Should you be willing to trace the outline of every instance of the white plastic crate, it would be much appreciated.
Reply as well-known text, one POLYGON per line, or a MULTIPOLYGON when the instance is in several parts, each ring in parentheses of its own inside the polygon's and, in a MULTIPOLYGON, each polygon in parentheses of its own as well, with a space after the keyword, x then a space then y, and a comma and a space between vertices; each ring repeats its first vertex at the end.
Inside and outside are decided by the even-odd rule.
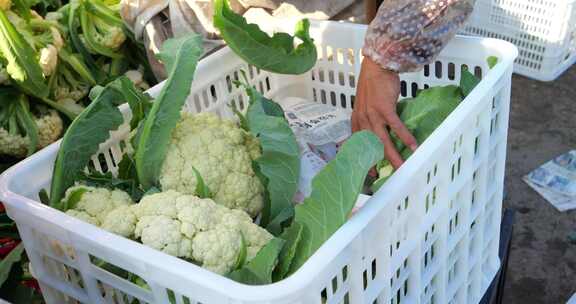
POLYGON ((540 81, 551 81, 557 78, 576 61, 576 6, 574 0, 476 0, 475 9, 467 25, 462 32, 464 34, 503 39, 516 45, 520 51, 515 63, 514 72, 540 81))
MULTIPOLYGON (((52 167, 60 143, 53 144, 5 172, 0 179, 0 200, 4 201, 9 215, 15 220, 48 303, 130 303, 130 299, 139 299, 143 303, 168 303, 172 295, 177 303, 249 303, 257 304, 314 303, 392 303, 477 303, 499 268, 498 250, 512 67, 517 51, 510 43, 492 39, 458 37, 452 41, 435 64, 426 67, 422 72, 402 75, 402 96, 408 96, 425 87, 458 83, 462 64, 484 76, 482 82, 384 186, 369 200, 300 270, 285 280, 268 286, 248 286, 237 283, 181 260, 102 230, 38 203, 37 192, 49 186, 52 167), (95 257, 136 275, 146 281, 151 290, 143 289, 102 269, 92 262, 95 257), (486 63, 487 56, 497 56, 501 62, 490 71, 486 63)), ((248 102, 242 91, 233 87, 231 81, 238 78, 240 70, 246 70, 251 82, 268 96, 279 100, 286 96, 297 96, 347 109, 352 107, 360 64, 365 26, 321 21, 312 25, 311 33, 317 43, 320 57, 316 67, 306 75, 294 76, 270 74, 248 66, 228 49, 224 49, 200 61, 186 110, 191 112, 212 111, 230 117, 229 102, 244 110, 248 102)), ((121 155, 121 141, 127 137, 125 130, 115 133, 93 160, 99 169, 100 161, 113 171, 121 155)), ((156 94, 160 87, 154 87, 149 93, 156 94)))

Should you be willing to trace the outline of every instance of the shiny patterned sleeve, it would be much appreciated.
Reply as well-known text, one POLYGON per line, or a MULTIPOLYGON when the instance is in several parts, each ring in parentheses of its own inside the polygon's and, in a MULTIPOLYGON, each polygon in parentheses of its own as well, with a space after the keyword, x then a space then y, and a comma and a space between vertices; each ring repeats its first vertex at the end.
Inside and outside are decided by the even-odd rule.
POLYGON ((425 65, 431 63, 463 24, 473 10, 475 0, 384 0, 368 29, 363 50, 363 55, 373 60, 385 69, 401 72, 417 71, 425 65))

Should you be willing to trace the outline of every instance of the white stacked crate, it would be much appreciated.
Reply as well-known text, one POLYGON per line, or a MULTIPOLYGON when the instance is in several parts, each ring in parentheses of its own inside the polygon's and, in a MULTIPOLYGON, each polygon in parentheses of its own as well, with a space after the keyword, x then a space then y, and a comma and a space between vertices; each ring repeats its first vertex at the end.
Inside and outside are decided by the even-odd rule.
POLYGON ((557 78, 576 61, 576 6, 573 0, 476 0, 476 5, 473 13, 467 25, 462 32, 463 34, 503 39, 516 45, 519 50, 519 55, 515 63, 514 72, 540 81, 551 81, 557 78))

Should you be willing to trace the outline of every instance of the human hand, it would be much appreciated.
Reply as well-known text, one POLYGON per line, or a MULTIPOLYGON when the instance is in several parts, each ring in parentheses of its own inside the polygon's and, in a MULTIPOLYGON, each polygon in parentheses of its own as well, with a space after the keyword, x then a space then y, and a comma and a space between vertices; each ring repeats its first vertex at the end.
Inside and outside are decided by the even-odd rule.
POLYGON ((359 78, 354 109, 352 116, 352 129, 354 133, 361 130, 369 130, 373 132, 381 139, 384 144, 384 150, 386 158, 392 165, 396 169, 402 165, 403 160, 392 141, 388 129, 394 132, 403 143, 412 150, 417 149, 417 141, 399 118, 396 111, 396 106, 400 92, 400 80, 397 72, 383 69, 376 63, 367 57, 363 60, 359 78))

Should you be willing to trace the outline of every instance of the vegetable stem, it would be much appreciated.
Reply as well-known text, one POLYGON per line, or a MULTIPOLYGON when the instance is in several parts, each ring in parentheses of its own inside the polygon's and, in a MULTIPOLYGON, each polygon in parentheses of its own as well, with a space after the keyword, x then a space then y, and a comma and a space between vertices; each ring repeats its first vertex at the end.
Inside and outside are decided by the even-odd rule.
POLYGON ((74 113, 70 111, 63 106, 58 103, 47 98, 41 98, 43 99, 38 99, 40 100, 47 105, 55 109, 67 117, 71 121, 73 121, 77 115, 77 114, 74 113))
POLYGON ((86 81, 92 86, 96 86, 97 82, 90 71, 77 57, 72 54, 69 54, 66 50, 62 49, 59 53, 59 57, 64 61, 70 65, 74 70, 77 73, 86 81))
POLYGON ((86 11, 98 17, 115 26, 122 27, 124 24, 121 18, 116 17, 116 12, 105 5, 97 2, 86 1, 84 3, 86 11))

